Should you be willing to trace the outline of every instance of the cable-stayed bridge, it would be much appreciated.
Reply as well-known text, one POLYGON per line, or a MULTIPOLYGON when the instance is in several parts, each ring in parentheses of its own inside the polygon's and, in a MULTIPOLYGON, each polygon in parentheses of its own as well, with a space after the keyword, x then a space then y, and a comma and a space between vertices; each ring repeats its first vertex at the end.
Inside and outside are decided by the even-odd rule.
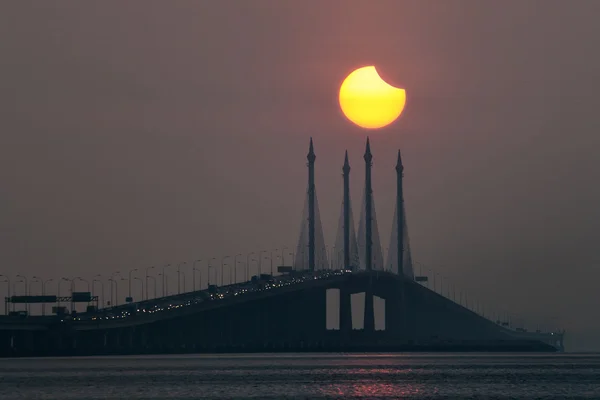
MULTIPOLYGON (((128 273, 129 295, 126 304, 114 306, 113 285, 118 297, 118 281, 113 274, 110 280, 110 308, 90 290, 76 293, 71 279, 71 296, 61 298, 58 282, 58 296, 47 295, 42 281, 42 296, 30 296, 26 286, 24 296, 6 296, 6 311, 20 303, 57 303, 55 315, 32 316, 25 312, 14 311, 0 318, 0 355, 136 354, 143 353, 216 351, 393 351, 404 350, 554 351, 563 349, 563 333, 512 329, 504 318, 490 319, 464 305, 422 285, 425 276, 416 276, 411 254, 403 192, 403 163, 399 152, 396 166, 397 192, 389 250, 385 260, 382 249, 371 182, 372 156, 368 139, 365 152, 365 183, 357 233, 349 193, 350 166, 347 152, 342 169, 344 178, 342 207, 334 246, 330 252, 325 244, 314 179, 316 156, 311 138, 308 155, 308 184, 298 240, 291 266, 285 266, 285 253, 281 252, 282 264, 274 274, 272 254, 270 268, 262 268, 262 251, 258 255, 256 275, 249 277, 250 258, 247 254, 246 271, 238 276, 238 254, 227 264, 212 267, 215 278, 211 279, 211 265, 209 260, 206 287, 196 291, 195 263, 192 291, 181 290, 181 264, 177 269, 178 295, 168 295, 168 277, 164 268, 161 274, 163 297, 156 297, 156 277, 152 276, 155 298, 148 299, 148 270, 145 277, 146 300, 134 302, 131 297, 132 273, 128 273), (327 329, 327 290, 337 290, 339 294, 339 329, 327 329), (357 294, 364 294, 364 316, 361 328, 353 321, 352 306, 357 294), (385 327, 378 331, 375 325, 374 301, 377 297, 384 301, 385 327), (99 308, 90 305, 84 313, 69 312, 60 302, 73 305, 77 302, 102 304, 99 308), (225 266, 229 269, 229 284, 224 284, 225 266)), ((9 291, 12 283, 5 277, 9 291)), ((27 278, 20 277, 27 287, 27 278)))

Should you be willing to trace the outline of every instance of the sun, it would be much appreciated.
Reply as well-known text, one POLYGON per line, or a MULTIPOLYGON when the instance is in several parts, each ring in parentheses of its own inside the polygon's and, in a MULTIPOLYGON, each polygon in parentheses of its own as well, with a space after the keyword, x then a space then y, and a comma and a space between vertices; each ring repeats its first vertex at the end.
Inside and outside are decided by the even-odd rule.
POLYGON ((390 85, 381 78, 374 66, 367 66, 355 70, 347 76, 340 87, 339 96, 340 107, 346 117, 355 124, 365 129, 377 129, 389 125, 399 117, 405 107, 406 97, 405 90, 390 85))

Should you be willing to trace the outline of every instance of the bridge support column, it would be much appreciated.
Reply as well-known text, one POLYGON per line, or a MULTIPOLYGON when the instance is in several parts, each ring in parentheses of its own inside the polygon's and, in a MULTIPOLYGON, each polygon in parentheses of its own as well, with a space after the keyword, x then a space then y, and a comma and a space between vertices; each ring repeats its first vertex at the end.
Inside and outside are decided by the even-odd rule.
POLYGON ((391 335, 397 339, 402 333, 402 322, 401 322, 404 317, 402 314, 401 300, 401 296, 396 292, 389 294, 385 301, 385 326, 386 336, 391 335))
POLYGON ((310 312, 310 319, 309 317, 310 325, 309 342, 318 342, 323 340, 325 336, 327 327, 326 320, 326 308, 327 304, 326 295, 327 291, 323 288, 319 288, 310 292, 311 302, 312 306, 309 308, 310 312))
POLYGON ((372 279, 371 277, 365 292, 365 298, 364 321, 364 331, 370 333, 374 333, 375 331, 374 305, 374 300, 372 279))
POLYGON ((339 327, 341 335, 346 340, 352 329, 352 317, 351 296, 351 292, 343 287, 339 291, 339 327))

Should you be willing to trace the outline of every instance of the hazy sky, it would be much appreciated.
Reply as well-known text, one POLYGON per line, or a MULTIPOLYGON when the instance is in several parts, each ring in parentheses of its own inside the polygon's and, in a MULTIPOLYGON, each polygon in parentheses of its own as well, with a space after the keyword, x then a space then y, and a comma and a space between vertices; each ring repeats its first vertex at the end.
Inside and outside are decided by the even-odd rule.
POLYGON ((374 188, 380 232, 386 247, 393 213, 396 148, 402 148, 405 167, 405 194, 413 258, 443 275, 481 301, 548 322, 552 316, 567 330, 570 349, 600 349, 599 291, 600 257, 596 243, 600 226, 599 92, 600 60, 597 49, 599 1, 346 1, 229 1, 50 2, 22 1, 0 3, 0 273, 45 277, 108 275, 112 272, 296 245, 306 187, 306 153, 310 135, 315 142, 319 202, 327 241, 333 245, 342 194, 341 168, 345 148, 350 152, 353 204, 360 204, 364 173, 362 157, 367 132, 351 125, 340 113, 336 93, 344 76, 358 66, 375 65, 386 80, 407 90, 407 106, 401 119, 388 128, 370 133, 374 160, 374 188))

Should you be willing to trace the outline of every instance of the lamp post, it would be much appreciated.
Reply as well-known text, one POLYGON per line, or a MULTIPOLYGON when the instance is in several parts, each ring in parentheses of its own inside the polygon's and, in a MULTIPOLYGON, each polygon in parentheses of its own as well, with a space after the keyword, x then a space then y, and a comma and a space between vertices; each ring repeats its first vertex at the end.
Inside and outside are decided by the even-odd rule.
MULTIPOLYGON (((177 268, 178 286, 178 294, 181 294, 181 285, 180 287, 181 279, 180 277, 181 273, 181 266, 187 264, 187 262, 182 262, 178 264, 177 268)), ((185 274, 183 274, 184 276, 184 293, 185 291, 185 274)))
POLYGON ((100 279, 102 278, 101 275, 95 275, 92 281, 92 295, 94 291, 94 283, 98 282, 101 286, 101 292, 99 298, 100 299, 99 304, 102 306, 98 308, 103 308, 104 306, 104 285, 102 280, 100 279))
POLYGON ((61 296, 61 292, 60 287, 61 289, 61 283, 64 282, 71 282, 71 279, 64 277, 62 277, 58 284, 58 298, 59 296, 58 306, 60 307, 61 302, 60 298, 61 296))
POLYGON ((149 276, 148 271, 151 270, 152 270, 156 267, 152 266, 150 267, 145 268, 145 282, 146 286, 145 295, 146 300, 148 300, 148 280, 149 276))
MULTIPOLYGON (((34 282, 36 282, 43 286, 43 280, 40 278, 36 276, 34 276, 30 279, 28 291, 27 295, 30 296, 32 295, 32 287, 34 282)), ((27 309, 29 313, 29 303, 27 303, 27 309)))
POLYGON ((271 276, 275 275, 274 274, 273 265, 273 253, 279 251, 279 249, 275 249, 270 252, 270 262, 271 276))
POLYGON ((43 283, 42 279, 36 276, 34 276, 30 279, 29 290, 28 295, 31 296, 32 287, 34 282, 36 282, 42 285, 43 285, 43 283))
MULTIPOLYGON (((42 295, 45 296, 46 294, 46 284, 47 284, 55 279, 49 278, 51 279, 46 280, 42 282, 42 295)), ((42 303, 42 316, 46 315, 45 314, 45 303, 42 303)))
POLYGON ((259 278, 262 273, 262 258, 263 258, 262 254, 264 253, 268 253, 270 251, 266 250, 262 250, 260 251, 259 252, 258 270, 258 272, 259 278))
MULTIPOLYGON (((192 266, 193 284, 193 292, 197 291, 196 290, 196 277, 195 273, 197 270, 195 266, 197 262, 201 262, 203 260, 199 259, 196 259, 198 260, 194 260, 192 266)), ((200 280, 201 278, 201 272, 202 271, 198 270, 200 273, 200 280)), ((200 283, 200 287, 201 289, 201 285, 200 283)))
POLYGON ((71 280, 72 286, 71 291, 74 292, 75 286, 75 282, 78 281, 78 280, 83 282, 86 283, 87 287, 87 291, 90 292, 90 285, 89 281, 83 278, 78 276, 79 277, 75 277, 71 280))
POLYGON ((140 282, 141 286, 141 292, 144 293, 144 282, 141 278, 137 277, 134 277, 134 280, 138 280, 140 282))
POLYGON ((111 307, 114 307, 118 305, 118 283, 116 279, 111 278, 110 277, 109 282, 111 282, 110 286, 111 298, 111 307), (115 287, 115 299, 113 302, 113 283, 115 287))
MULTIPOLYGON (((272 260, 269 253, 267 252, 266 256, 265 254, 264 257, 265 261, 267 259, 271 260, 271 264, 272 264, 272 260), (267 258, 268 257, 270 258, 267 258)), ((261 274, 262 276, 262 268, 259 274, 259 278, 261 274)))
POLYGON ((167 276, 165 272, 166 268, 170 267, 170 264, 166 264, 166 265, 162 267, 162 297, 165 297, 168 292, 168 281, 167 276), (165 293, 165 288, 167 289, 165 293))
POLYGON ((208 260, 208 270, 207 285, 210 286, 210 275, 211 265, 211 261, 215 260, 216 262, 217 258, 215 257, 214 257, 208 260))
MULTIPOLYGON (((234 284, 237 284, 237 266, 238 264, 237 257, 244 255, 241 253, 239 253, 234 256, 234 260, 233 275, 234 284)), ((231 281, 231 276, 230 279, 231 281)))
POLYGON ((221 286, 223 286, 223 279, 224 269, 224 265, 226 265, 224 261, 229 258, 231 258, 231 256, 227 255, 223 257, 222 256, 221 263, 221 286))
MULTIPOLYGON (((9 298, 11 297, 10 284, 10 279, 8 276, 1 274, 0 273, 0 277, 4 278, 4 280, 0 281, 1 282, 6 282, 7 286, 7 297, 9 298)), ((8 303, 5 303, 5 315, 8 315, 8 303)))
POLYGON ((90 292, 90 283, 86 280, 80 277, 74 277, 71 281, 71 310, 72 312, 75 308, 75 304, 73 296, 73 294, 75 290, 75 283, 78 279, 79 280, 86 283, 87 285, 87 292, 90 292))
MULTIPOLYGON (((153 276, 149 276, 150 280, 151 278, 153 282, 153 298, 156 298, 157 294, 157 285, 156 278, 153 276)), ((146 293, 148 290, 149 289, 146 289, 146 293)), ((145 299, 148 300, 148 299, 149 298, 145 299)))
MULTIPOLYGON (((120 279, 121 277, 120 273, 121 272, 117 271, 111 274, 111 279, 115 286, 115 289, 118 289, 117 281, 116 277, 117 275, 120 279)), ((113 298, 112 283, 111 285, 111 300, 112 306, 114 306, 118 305, 118 290, 115 290, 115 297, 113 302, 113 298)))
MULTIPOLYGON (((24 276, 17 274, 16 277, 21 279, 19 281, 15 281, 15 283, 20 282, 24 282, 25 287, 24 288, 24 295, 27 295, 28 291, 28 279, 24 276)), ((28 311, 29 307, 28 308, 28 303, 26 303, 26 311, 28 311)), ((13 293, 16 293, 16 291, 14 287, 13 288, 13 293)))
POLYGON ((281 258, 282 266, 286 266, 285 265, 284 250, 288 250, 288 247, 284 246, 281 249, 281 258))
POLYGON ((168 287, 168 278, 164 273, 160 273, 157 275, 162 277, 163 287, 162 286, 163 293, 163 297, 165 297, 164 292, 165 294, 165 283, 168 287))
POLYGON ((133 268, 135 269, 130 270, 128 274, 129 278, 128 283, 129 287, 128 296, 130 298, 132 298, 132 273, 138 271, 138 269, 137 268, 133 268))
MULTIPOLYGON (((250 255, 252 255, 256 256, 256 253, 254 252, 250 252, 252 253, 248 253, 246 259, 247 257, 246 268, 246 273, 245 280, 248 281, 249 279, 249 269, 250 259, 250 255)), ((253 259, 254 261, 254 258, 253 259)))

